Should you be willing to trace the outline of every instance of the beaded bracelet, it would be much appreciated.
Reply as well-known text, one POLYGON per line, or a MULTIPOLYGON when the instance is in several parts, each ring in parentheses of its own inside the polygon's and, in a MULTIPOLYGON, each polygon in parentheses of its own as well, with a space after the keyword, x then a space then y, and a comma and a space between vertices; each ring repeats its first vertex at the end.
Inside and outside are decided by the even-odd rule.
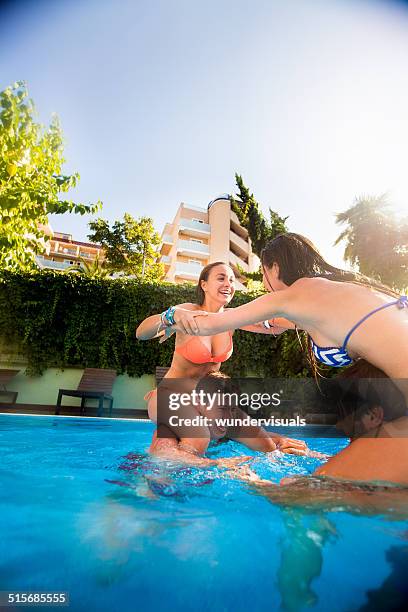
POLYGON ((175 325, 174 315, 176 307, 175 306, 171 306, 165 311, 161 314, 161 320, 162 324, 168 327, 175 325))

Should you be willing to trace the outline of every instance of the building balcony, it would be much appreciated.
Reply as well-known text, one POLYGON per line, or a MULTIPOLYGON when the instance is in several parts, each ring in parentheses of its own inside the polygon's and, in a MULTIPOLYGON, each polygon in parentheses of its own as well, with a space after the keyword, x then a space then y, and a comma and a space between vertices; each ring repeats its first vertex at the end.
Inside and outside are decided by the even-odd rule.
POLYGON ((188 255, 192 255, 197 258, 206 259, 209 257, 210 252, 209 245, 193 241, 194 240, 179 240, 177 244, 177 252, 181 254, 188 255))
POLYGON ((237 225, 241 225, 240 224, 238 217, 235 212, 231 209, 230 214, 230 218, 233 223, 237 225))
POLYGON ((245 241, 249 240, 248 239, 248 233, 247 229, 240 225, 237 215, 231 211, 230 228, 234 233, 241 237, 245 241))
POLYGON ((164 255, 168 255, 173 245, 173 238, 171 235, 167 234, 163 234, 162 237, 162 244, 160 250, 161 254, 164 255))
POLYGON ((59 246, 61 247, 55 252, 58 252, 59 255, 70 256, 78 257, 79 255, 79 249, 75 248, 71 248, 63 247, 59 246))
POLYGON ((192 219, 188 219, 180 218, 179 229, 181 231, 188 232, 189 235, 196 237, 207 237, 211 234, 211 229, 209 224, 191 220, 192 219))
POLYGON ((170 265, 171 263, 171 257, 167 255, 162 255, 160 258, 160 263, 162 263, 166 265, 170 265))
POLYGON ((177 262, 175 267, 175 271, 174 276, 180 278, 188 280, 198 280, 200 273, 203 268, 200 264, 192 263, 177 262))
POLYGON ((54 250, 52 248, 48 254, 51 257, 57 257, 61 259, 64 258, 71 259, 76 261, 80 258, 79 254, 75 251, 76 252, 63 252, 60 250, 54 250))
POLYGON ((237 269, 238 269, 238 265, 244 272, 249 272, 249 266, 246 262, 236 255, 231 251, 229 253, 229 257, 230 265, 231 265, 237 269))
POLYGON ((37 256, 36 259, 38 266, 43 269, 48 269, 59 270, 61 271, 66 270, 71 267, 72 267, 73 264, 63 261, 54 261, 43 258, 44 257, 37 256))
POLYGON ((230 230, 230 242, 233 246, 235 251, 241 256, 246 259, 249 254, 249 243, 239 236, 234 232, 230 230))
POLYGON ((207 208, 205 208, 188 204, 182 202, 181 205, 182 208, 185 209, 192 211, 197 211, 203 213, 207 213, 207 208))
POLYGON ((56 240, 61 239, 65 240, 72 241, 72 234, 68 234, 59 232, 54 232, 53 234, 53 238, 56 240))

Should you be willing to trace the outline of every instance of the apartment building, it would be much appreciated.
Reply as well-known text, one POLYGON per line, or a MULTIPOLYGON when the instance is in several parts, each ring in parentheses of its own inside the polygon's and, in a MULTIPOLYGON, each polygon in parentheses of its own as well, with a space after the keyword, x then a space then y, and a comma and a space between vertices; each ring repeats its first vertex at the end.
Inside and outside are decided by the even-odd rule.
POLYGON ((162 235, 161 255, 160 260, 165 266, 165 280, 169 282, 178 283, 189 281, 196 282, 203 267, 209 263, 217 261, 223 261, 231 266, 237 277, 236 289, 245 289, 244 285, 240 281, 241 276, 238 267, 247 272, 256 271, 259 267, 259 259, 252 251, 250 241, 247 230, 240 225, 237 215, 231 210, 231 204, 229 195, 225 194, 211 201, 206 208, 203 208, 181 203, 172 223, 166 223, 162 235))
POLYGON ((67 233, 55 232, 48 226, 45 232, 51 237, 47 244, 47 251, 41 256, 36 257, 38 265, 43 268, 58 270, 65 270, 71 266, 76 264, 81 265, 81 260, 92 262, 98 256, 101 262, 104 258, 103 248, 99 245, 91 243, 73 240, 72 235, 67 233))

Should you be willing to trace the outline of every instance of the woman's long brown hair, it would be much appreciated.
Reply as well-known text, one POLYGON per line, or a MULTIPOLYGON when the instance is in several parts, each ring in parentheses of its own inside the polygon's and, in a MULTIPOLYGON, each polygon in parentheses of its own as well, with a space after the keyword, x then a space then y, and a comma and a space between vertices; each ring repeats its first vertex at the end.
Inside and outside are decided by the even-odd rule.
MULTIPOLYGON (((264 271, 269 268, 276 262, 279 267, 279 279, 289 286, 301 278, 314 278, 318 277, 339 282, 349 282, 377 290, 394 297, 400 296, 389 287, 375 280, 355 272, 344 270, 331 265, 325 260, 311 241, 302 235, 295 233, 286 233, 279 235, 267 243, 261 254, 261 260, 264 271)), ((306 333, 308 358, 314 378, 321 376, 312 348, 311 336, 306 333)))

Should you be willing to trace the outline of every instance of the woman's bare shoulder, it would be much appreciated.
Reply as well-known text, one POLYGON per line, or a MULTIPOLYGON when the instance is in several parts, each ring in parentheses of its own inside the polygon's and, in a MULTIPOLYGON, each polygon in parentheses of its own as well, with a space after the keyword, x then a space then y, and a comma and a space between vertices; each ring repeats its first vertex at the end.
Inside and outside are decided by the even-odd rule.
POLYGON ((175 307, 180 308, 181 308, 185 310, 199 310, 202 308, 198 305, 193 303, 181 303, 183 304, 179 304, 175 307))
POLYGON ((360 443, 360 440, 355 440, 335 455, 330 458, 327 462, 318 468, 315 472, 316 475, 339 475, 339 471, 342 472, 356 466, 356 462, 360 461, 362 457, 366 457, 365 453, 367 452, 367 445, 360 443))
POLYGON ((405 470, 401 469, 401 465, 406 465, 407 457, 407 447, 406 440, 392 438, 369 438, 362 437, 351 442, 348 446, 333 457, 329 459, 327 463, 317 469, 315 475, 329 476, 354 480, 381 480, 406 482, 405 470), (382 457, 379 463, 378 457, 382 457), (403 476, 400 472, 405 471, 403 476), (400 443, 405 441, 405 445, 400 443))
POLYGON ((304 277, 295 281, 289 288, 295 291, 316 290, 320 290, 330 286, 334 282, 326 278, 318 277, 304 277))

